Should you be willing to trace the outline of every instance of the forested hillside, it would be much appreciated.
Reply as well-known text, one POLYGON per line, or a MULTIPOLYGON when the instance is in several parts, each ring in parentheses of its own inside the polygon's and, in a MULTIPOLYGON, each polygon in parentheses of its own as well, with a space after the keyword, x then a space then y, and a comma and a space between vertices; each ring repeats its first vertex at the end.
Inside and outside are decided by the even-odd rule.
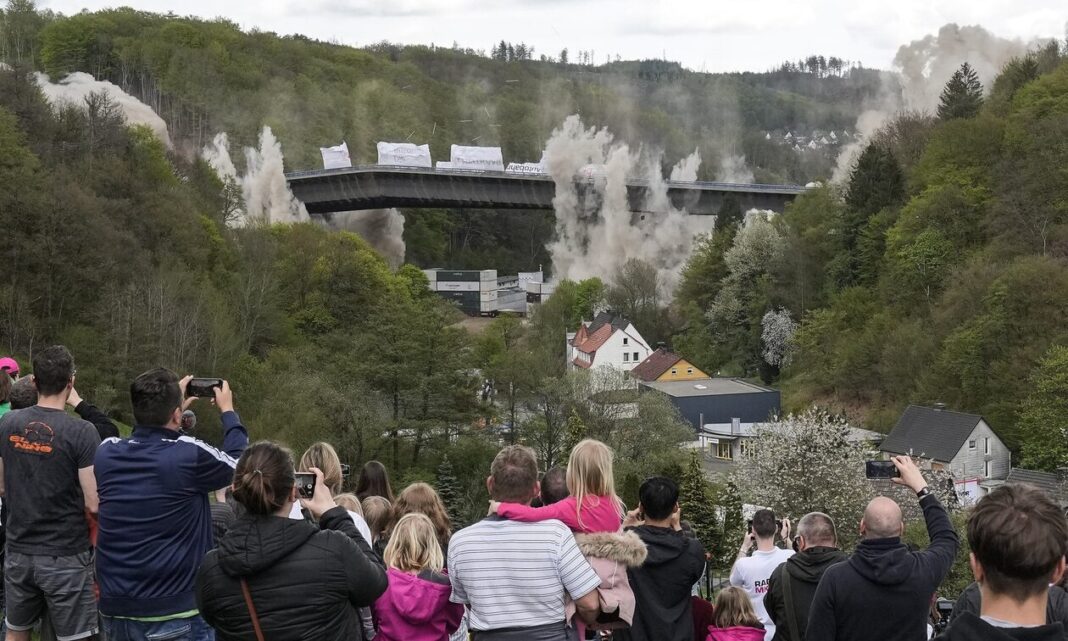
POLYGON ((780 381, 793 408, 818 402, 874 427, 889 428, 905 404, 942 401, 953 408, 982 414, 1017 453, 1019 463, 1050 470, 1065 463, 1065 431, 1068 425, 1065 346, 1068 341, 1068 66, 1063 49, 1054 44, 1025 58, 1012 61, 984 95, 968 68, 948 84, 938 115, 902 114, 871 140, 843 188, 828 186, 808 193, 769 225, 727 226, 706 242, 689 263, 676 302, 686 324, 675 345, 710 370, 780 381))
MULTIPOLYGON (((435 159, 448 159, 450 144, 501 145, 506 161, 537 161, 552 130, 571 114, 580 114, 587 126, 605 127, 634 148, 660 153, 667 167, 699 148, 703 161, 698 178, 803 184, 829 176, 840 144, 796 150, 781 139, 787 133, 808 136, 852 129, 864 102, 881 91, 881 73, 817 57, 764 74, 708 74, 689 71, 668 61, 621 61, 598 65, 559 61, 562 51, 541 58, 508 43, 487 43, 488 55, 468 49, 381 44, 362 49, 262 32, 243 33, 233 23, 154 14, 126 8, 60 17, 36 10, 29 0, 12 0, 4 18, 6 58, 49 73, 55 81, 76 70, 116 84, 154 108, 167 122, 179 151, 195 154, 219 132, 228 132, 233 147, 254 146, 262 126, 270 126, 282 143, 288 170, 320 167, 318 147, 347 141, 355 163, 374 163, 376 140, 428 142, 435 159)), ((527 270, 551 263, 544 247, 554 230, 551 216, 542 212, 453 211, 405 210, 408 260, 416 265, 527 270)))

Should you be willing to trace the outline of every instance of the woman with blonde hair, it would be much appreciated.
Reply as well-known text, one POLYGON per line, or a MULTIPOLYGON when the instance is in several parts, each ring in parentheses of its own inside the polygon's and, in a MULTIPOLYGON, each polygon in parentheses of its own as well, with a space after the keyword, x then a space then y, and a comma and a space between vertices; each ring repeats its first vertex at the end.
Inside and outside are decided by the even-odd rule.
POLYGON ((426 515, 434 525, 438 542, 447 558, 448 543, 452 532, 451 522, 444 504, 440 497, 433 487, 426 483, 418 482, 410 485, 401 492, 394 504, 394 515, 397 520, 410 513, 420 513, 426 515))
POLYGON ((375 606, 379 627, 376 641, 447 641, 450 635, 458 629, 464 613, 464 605, 450 603, 451 585, 448 577, 443 574, 444 555, 437 541, 437 526, 423 513, 413 512, 402 516, 395 525, 384 555, 390 587, 376 601, 375 606))
MULTIPOLYGON (((300 471, 308 471, 314 468, 321 470, 323 474, 323 483, 330 492, 331 496, 336 498, 342 491, 344 479, 340 460, 335 450, 329 443, 317 442, 310 446, 302 455, 298 466, 300 471)), ((362 512, 345 507, 357 528, 367 541, 369 545, 373 544, 373 538, 368 524, 364 518, 362 512)), ((301 518, 299 508, 297 512, 291 516, 295 518, 301 518)))
POLYGON ((715 603, 714 625, 709 627, 709 633, 705 641, 763 641, 765 634, 764 628, 756 614, 748 595, 742 588, 731 586, 723 589, 717 596, 715 603))

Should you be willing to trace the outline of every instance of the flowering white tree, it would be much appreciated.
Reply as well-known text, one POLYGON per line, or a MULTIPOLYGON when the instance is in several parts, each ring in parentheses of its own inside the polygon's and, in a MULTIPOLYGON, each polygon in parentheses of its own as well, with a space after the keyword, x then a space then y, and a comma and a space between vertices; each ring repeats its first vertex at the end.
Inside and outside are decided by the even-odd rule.
POLYGON ((865 462, 869 457, 870 445, 847 438, 850 429, 844 420, 814 409, 759 426, 745 457, 740 458, 732 477, 745 502, 768 507, 795 520, 808 512, 819 511, 829 514, 839 526, 840 537, 848 539, 854 533, 868 501, 874 496, 873 486, 865 477, 865 462))
POLYGON ((792 319, 788 310, 781 308, 777 311, 768 311, 762 319, 762 340, 764 344, 763 356, 766 362, 773 366, 784 368, 789 364, 793 350, 793 337, 797 329, 797 323, 792 319))
POLYGON ((773 224, 758 218, 737 231, 732 247, 724 255, 724 261, 729 271, 708 313, 708 317, 716 324, 736 324, 742 322, 757 287, 758 280, 770 271, 775 262, 781 257, 785 244, 783 236, 773 224))

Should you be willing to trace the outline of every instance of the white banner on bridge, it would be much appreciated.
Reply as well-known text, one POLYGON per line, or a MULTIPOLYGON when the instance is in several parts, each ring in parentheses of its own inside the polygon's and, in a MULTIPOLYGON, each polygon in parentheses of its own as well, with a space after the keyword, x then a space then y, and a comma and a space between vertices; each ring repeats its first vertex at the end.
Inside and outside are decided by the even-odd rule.
POLYGON ((432 168, 433 164, 431 158, 429 145, 417 145, 410 143, 399 143, 377 142, 378 165, 389 165, 432 168))
POLYGON ((346 142, 342 142, 339 146, 320 148, 323 161, 324 169, 347 168, 352 166, 349 151, 346 142))
POLYGON ((452 145, 450 161, 453 169, 475 169, 489 171, 504 171, 503 156, 501 147, 471 147, 452 145))
POLYGON ((522 163, 510 162, 505 170, 506 173, 532 175, 545 175, 546 173, 543 163, 522 163))

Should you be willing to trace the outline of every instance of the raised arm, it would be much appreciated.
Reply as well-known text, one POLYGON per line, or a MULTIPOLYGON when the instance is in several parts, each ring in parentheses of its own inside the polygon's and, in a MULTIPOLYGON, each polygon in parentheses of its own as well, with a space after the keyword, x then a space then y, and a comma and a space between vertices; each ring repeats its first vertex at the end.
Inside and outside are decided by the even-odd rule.
POLYGON ((928 486, 919 469, 909 456, 895 456, 892 460, 898 471, 899 476, 893 479, 894 483, 906 486, 921 496, 920 502, 924 515, 931 544, 926 550, 916 553, 928 577, 932 591, 940 584, 952 567, 959 545, 959 538, 945 509, 934 494, 930 493, 928 486))
POLYGON ((580 529, 576 511, 576 499, 570 496, 558 502, 538 508, 533 508, 529 506, 515 503, 500 503, 497 509, 498 515, 509 519, 524 522, 536 522, 554 519, 559 520, 573 530, 580 529))

